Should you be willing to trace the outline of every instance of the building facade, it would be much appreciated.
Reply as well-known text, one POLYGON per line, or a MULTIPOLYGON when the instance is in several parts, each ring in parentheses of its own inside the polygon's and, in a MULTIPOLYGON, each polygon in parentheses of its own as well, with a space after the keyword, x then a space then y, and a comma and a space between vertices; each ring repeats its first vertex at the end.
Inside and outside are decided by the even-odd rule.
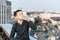
POLYGON ((32 12, 27 12, 27 15, 33 18, 38 17, 39 16, 42 20, 43 23, 46 23, 46 20, 49 19, 52 23, 53 25, 60 24, 60 13, 53 12, 47 11, 42 11, 38 12, 34 11, 32 12))
POLYGON ((0 0, 0 24, 9 24, 11 19, 11 14, 10 16, 11 10, 11 2, 6 0, 0 0))

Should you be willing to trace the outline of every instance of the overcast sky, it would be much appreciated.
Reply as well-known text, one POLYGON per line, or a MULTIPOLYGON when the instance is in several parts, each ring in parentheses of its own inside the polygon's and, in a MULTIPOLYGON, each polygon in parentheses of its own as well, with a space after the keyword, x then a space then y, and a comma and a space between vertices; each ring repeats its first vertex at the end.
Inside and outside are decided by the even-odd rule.
POLYGON ((16 9, 21 9, 25 11, 30 8, 31 9, 36 10, 40 10, 44 9, 48 10, 52 9, 53 10, 60 10, 60 0, 8 0, 12 2, 12 10, 14 11, 16 9))

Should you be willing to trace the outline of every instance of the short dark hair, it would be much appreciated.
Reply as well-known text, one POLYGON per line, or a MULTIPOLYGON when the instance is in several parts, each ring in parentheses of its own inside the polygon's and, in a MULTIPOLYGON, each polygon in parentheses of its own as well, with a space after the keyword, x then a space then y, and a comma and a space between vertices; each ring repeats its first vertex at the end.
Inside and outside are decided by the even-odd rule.
POLYGON ((17 14, 17 12, 21 11, 22 13, 22 10, 17 10, 14 12, 14 16, 18 15, 17 14))

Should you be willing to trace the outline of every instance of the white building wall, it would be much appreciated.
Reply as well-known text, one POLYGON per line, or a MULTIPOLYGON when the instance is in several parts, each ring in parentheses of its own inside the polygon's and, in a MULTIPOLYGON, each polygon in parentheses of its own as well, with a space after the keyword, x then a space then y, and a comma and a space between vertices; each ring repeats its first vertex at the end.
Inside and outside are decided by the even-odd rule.
POLYGON ((9 23, 8 20, 7 16, 8 17, 10 16, 8 15, 7 14, 7 5, 6 1, 8 0, 0 0, 0 24, 4 24, 9 23))
POLYGON ((60 17, 60 14, 51 14, 51 17, 60 17))

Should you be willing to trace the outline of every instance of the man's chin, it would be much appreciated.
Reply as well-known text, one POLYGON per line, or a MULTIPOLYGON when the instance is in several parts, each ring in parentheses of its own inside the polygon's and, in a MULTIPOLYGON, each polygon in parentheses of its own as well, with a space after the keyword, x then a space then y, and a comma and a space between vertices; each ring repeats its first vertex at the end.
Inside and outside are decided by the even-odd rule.
POLYGON ((24 19, 20 19, 18 20, 22 20, 24 19))

